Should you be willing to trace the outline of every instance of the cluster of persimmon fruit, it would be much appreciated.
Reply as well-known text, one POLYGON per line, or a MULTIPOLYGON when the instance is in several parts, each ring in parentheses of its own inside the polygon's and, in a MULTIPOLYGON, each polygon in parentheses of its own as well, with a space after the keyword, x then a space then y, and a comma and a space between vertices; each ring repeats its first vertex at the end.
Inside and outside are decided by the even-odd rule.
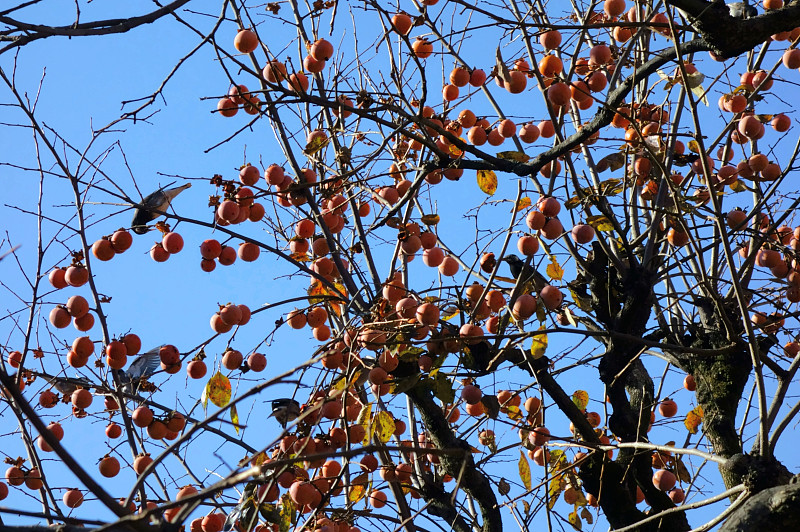
MULTIPOLYGON (((246 113, 253 115, 260 114, 261 102, 257 94, 251 93, 245 85, 238 84, 233 86, 229 91, 228 95, 220 99, 217 104, 217 110, 223 117, 231 117, 236 115, 240 107, 244 109, 246 113)), ((286 79, 292 90, 298 93, 306 93, 309 87, 309 80, 304 71, 298 71, 289 75, 283 62, 276 60, 270 60, 264 68, 262 74, 265 80, 273 84, 279 84, 286 79)), ((333 56, 334 50, 332 44, 324 39, 319 39, 311 43, 307 43, 308 54, 303 58, 303 67, 306 72, 313 73, 321 72, 325 67, 327 61, 333 56)), ((256 33, 249 29, 241 29, 234 39, 234 46, 239 52, 247 54, 254 53, 260 44, 256 33)))

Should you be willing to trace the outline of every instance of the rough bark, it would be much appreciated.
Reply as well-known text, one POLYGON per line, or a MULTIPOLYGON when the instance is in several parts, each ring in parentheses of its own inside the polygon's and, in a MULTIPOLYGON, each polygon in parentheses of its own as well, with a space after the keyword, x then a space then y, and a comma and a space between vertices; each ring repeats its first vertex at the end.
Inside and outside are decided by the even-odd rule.
POLYGON ((733 513, 719 530, 721 532, 749 532, 759 530, 768 530, 772 532, 792 531, 797 530, 800 522, 800 484, 795 476, 791 484, 767 489, 760 492, 753 496, 745 502, 733 513))

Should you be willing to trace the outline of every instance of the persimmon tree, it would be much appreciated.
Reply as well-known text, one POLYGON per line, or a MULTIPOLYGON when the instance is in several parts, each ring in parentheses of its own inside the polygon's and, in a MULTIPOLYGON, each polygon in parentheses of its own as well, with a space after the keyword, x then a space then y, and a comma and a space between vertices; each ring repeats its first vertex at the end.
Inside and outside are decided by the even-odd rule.
POLYGON ((800 301, 798 187, 792 182, 800 143, 791 119, 800 63, 800 6, 797 1, 731 4, 704 1, 504 2, 422 1, 220 2, 213 13, 210 4, 183 0, 109 18, 92 2, 42 13, 45 2, 24 2, 0 12, 4 128, 30 134, 24 150, 16 136, 3 165, 14 200, 4 206, 3 275, 2 450, 8 467, 0 491, 2 518, 14 525, 65 523, 74 529, 308 530, 483 530, 588 527, 600 520, 614 530, 787 529, 800 520, 792 433, 800 410, 795 382, 800 361, 796 304, 800 301), (47 68, 51 53, 67 49, 77 69, 85 42, 111 42, 139 34, 142 49, 118 51, 151 67, 180 48, 156 85, 95 90, 98 80, 86 80, 85 97, 122 104, 122 112, 92 128, 89 136, 53 126, 59 108, 42 110, 42 98, 71 111, 45 73, 36 84, 21 74, 30 65, 47 68), (174 139, 202 162, 194 174, 180 171, 172 159, 144 153, 174 139), (172 124, 170 102, 191 100, 192 123, 172 124), (150 58, 147 43, 171 40, 150 58), (187 140, 202 130, 211 145, 187 140), (144 177, 139 169, 153 166, 160 174, 144 177))

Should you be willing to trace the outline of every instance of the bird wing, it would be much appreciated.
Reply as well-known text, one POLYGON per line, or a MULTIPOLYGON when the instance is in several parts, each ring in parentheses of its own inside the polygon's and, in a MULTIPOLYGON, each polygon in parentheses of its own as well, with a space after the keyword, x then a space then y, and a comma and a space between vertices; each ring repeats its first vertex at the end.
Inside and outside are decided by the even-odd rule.
POLYGON ((148 377, 155 373, 160 365, 159 351, 162 346, 158 346, 145 353, 138 356, 132 363, 126 373, 132 379, 140 379, 144 377, 148 377))

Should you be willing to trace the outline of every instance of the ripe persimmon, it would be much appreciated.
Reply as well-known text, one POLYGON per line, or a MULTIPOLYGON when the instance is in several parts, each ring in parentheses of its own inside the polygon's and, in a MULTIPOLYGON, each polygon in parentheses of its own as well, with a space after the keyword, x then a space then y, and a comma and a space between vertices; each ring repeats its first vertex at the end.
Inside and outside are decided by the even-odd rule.
POLYGON ((236 34, 234 41, 234 45, 237 50, 242 53, 251 53, 257 49, 259 42, 257 35, 252 30, 246 29, 242 29, 236 34))
POLYGON ((433 45, 426 38, 422 38, 418 37, 412 44, 412 49, 415 56, 421 59, 428 58, 433 52, 433 45))
POLYGON ((106 455, 100 462, 98 466, 100 472, 104 477, 109 478, 115 477, 120 471, 120 465, 118 460, 114 457, 106 455))
POLYGON ((85 267, 80 265, 71 266, 66 269, 65 276, 65 280, 70 286, 77 287, 83 286, 88 281, 89 273, 85 267))
POLYGON ((411 17, 404 13, 398 13, 393 15, 391 21, 392 25, 397 33, 401 35, 407 35, 410 31, 412 27, 413 23, 411 17))
POLYGON ((324 66, 324 62, 331 58, 333 54, 333 47, 331 43, 325 39, 319 39, 313 43, 310 49, 310 56, 315 60, 324 66))

